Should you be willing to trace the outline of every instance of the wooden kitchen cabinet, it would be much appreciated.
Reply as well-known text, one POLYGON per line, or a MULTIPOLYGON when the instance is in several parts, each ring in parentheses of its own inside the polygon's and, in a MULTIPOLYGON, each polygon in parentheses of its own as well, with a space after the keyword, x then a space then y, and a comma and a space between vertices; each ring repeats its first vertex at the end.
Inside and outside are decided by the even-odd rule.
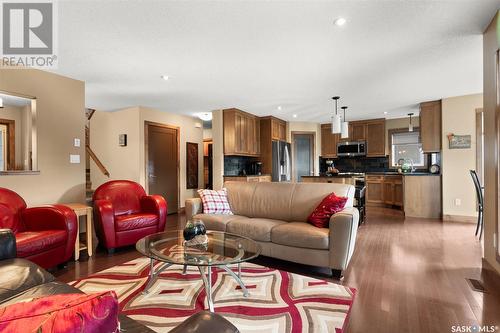
POLYGON ((376 119, 365 122, 365 136, 367 144, 367 157, 381 157, 385 156, 385 133, 386 135, 385 126, 385 119, 376 119))
POLYGON ((364 121, 354 121, 356 122, 351 122, 349 127, 349 141, 361 141, 366 140, 366 122, 364 121))
POLYGON ((340 138, 340 134, 335 134, 331 133, 331 124, 321 124, 321 157, 332 158, 337 158, 337 144, 340 138))
POLYGON ((272 174, 273 170, 272 169, 272 142, 277 140, 286 142, 286 122, 282 120, 272 116, 267 116, 265 117, 260 117, 259 120, 260 124, 259 128, 260 146, 260 160, 262 163, 262 174, 272 174))
POLYGON ((426 102, 420 104, 420 114, 419 118, 420 122, 420 137, 422 145, 422 149, 424 153, 440 152, 442 146, 441 137, 442 139, 441 130, 441 120, 442 116, 441 105, 441 100, 436 101, 426 102))
POLYGON ((403 176, 399 175, 367 175, 365 179, 367 188, 366 197, 366 203, 378 206, 382 205, 397 206, 402 207, 404 202, 403 185, 403 176))
POLYGON ((240 110, 235 108, 231 109, 227 109, 223 111, 223 118, 224 154, 227 155, 252 156, 259 156, 260 152, 260 123, 258 117, 240 110))
POLYGON ((274 140, 282 141, 286 141, 286 122, 280 119, 273 117, 265 117, 270 119, 271 125, 271 139, 274 140))
POLYGON ((365 177, 366 189, 366 204, 380 204, 384 203, 384 181, 383 183, 384 176, 374 176, 368 175, 365 177))

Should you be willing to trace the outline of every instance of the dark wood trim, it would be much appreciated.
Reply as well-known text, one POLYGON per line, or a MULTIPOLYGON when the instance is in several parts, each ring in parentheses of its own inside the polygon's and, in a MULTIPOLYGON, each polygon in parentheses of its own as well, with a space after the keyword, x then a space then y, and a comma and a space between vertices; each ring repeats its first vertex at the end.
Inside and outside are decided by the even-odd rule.
POLYGON ((177 180, 178 204, 177 211, 179 211, 181 204, 180 176, 180 127, 166 124, 149 121, 144 121, 144 155, 145 185, 145 189, 148 194, 149 190, 148 178, 149 180, 148 171, 148 140, 149 126, 159 127, 164 128, 172 129, 176 131, 177 135, 177 180))
POLYGON ((8 143, 7 150, 7 162, 6 171, 12 171, 16 170, 15 153, 15 122, 14 120, 6 119, 0 119, 0 125, 5 125, 7 128, 8 143))
MULTIPOLYGON (((388 143, 389 153, 388 155, 389 159, 388 164, 390 169, 397 169, 396 167, 392 166, 392 135, 396 133, 406 133, 408 132, 408 128, 397 128, 393 129, 389 129, 387 132, 388 138, 388 143)), ((422 167, 415 167, 416 170, 427 170, 428 166, 427 153, 424 153, 424 166, 422 167)), ((414 131, 419 131, 420 133, 420 128, 418 127, 414 127, 414 131)))
POLYGON ((295 135, 308 135, 312 136, 312 159, 311 157, 313 174, 314 174, 316 163, 315 153, 316 149, 316 132, 312 131, 291 131, 291 149, 292 157, 291 155, 292 163, 292 181, 297 182, 297 179, 295 179, 295 166, 296 164, 294 158, 295 152, 295 148, 294 139, 295 135))
POLYGON ((0 176, 17 175, 39 175, 40 171, 19 170, 18 170, 16 171, 0 171, 0 176))

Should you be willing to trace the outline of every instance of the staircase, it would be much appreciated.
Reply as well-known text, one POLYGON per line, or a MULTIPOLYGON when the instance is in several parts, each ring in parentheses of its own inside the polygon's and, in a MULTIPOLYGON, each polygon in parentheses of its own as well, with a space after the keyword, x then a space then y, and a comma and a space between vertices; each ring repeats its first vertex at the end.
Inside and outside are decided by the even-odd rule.
MULTIPOLYGON (((93 151, 90 146, 90 121, 95 111, 94 109, 86 109, 85 113, 87 118, 87 123, 85 127, 85 138, 86 158, 86 162, 92 160, 97 166, 102 173, 108 177, 110 177, 110 173, 103 164, 93 151)), ((86 201, 88 205, 92 205, 92 198, 94 191, 92 188, 90 168, 86 168, 86 201)))

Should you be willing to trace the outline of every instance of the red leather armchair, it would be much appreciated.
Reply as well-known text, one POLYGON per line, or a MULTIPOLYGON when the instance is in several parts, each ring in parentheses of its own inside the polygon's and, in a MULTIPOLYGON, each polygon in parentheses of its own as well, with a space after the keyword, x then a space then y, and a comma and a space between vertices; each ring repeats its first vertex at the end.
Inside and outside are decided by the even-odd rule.
POLYGON ((26 202, 17 193, 5 188, 0 188, 0 228, 7 228, 12 230, 16 239, 17 253, 17 257, 24 258, 33 262, 45 268, 49 268, 66 262, 73 256, 77 230, 77 218, 73 210, 63 205, 53 205, 31 208, 27 208, 26 202))
POLYGON ((145 191, 141 185, 131 181, 123 180, 115 180, 103 184, 97 188, 93 195, 94 209, 94 219, 97 235, 101 243, 107 249, 109 253, 113 253, 115 248, 134 244, 140 239, 151 234, 164 231, 165 227, 167 211, 167 204, 164 198, 158 195, 146 195, 145 191))

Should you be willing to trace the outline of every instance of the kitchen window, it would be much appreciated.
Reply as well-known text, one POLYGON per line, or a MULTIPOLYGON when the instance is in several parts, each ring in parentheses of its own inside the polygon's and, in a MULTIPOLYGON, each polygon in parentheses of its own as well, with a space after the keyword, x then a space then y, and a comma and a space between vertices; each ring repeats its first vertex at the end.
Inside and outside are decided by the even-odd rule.
POLYGON ((389 132, 390 136, 390 148, 391 146, 390 163, 391 167, 395 168, 402 164, 403 161, 412 161, 415 168, 426 168, 426 156, 423 152, 421 143, 420 142, 420 132, 416 129, 412 132, 408 132, 408 130, 392 130, 389 132))

